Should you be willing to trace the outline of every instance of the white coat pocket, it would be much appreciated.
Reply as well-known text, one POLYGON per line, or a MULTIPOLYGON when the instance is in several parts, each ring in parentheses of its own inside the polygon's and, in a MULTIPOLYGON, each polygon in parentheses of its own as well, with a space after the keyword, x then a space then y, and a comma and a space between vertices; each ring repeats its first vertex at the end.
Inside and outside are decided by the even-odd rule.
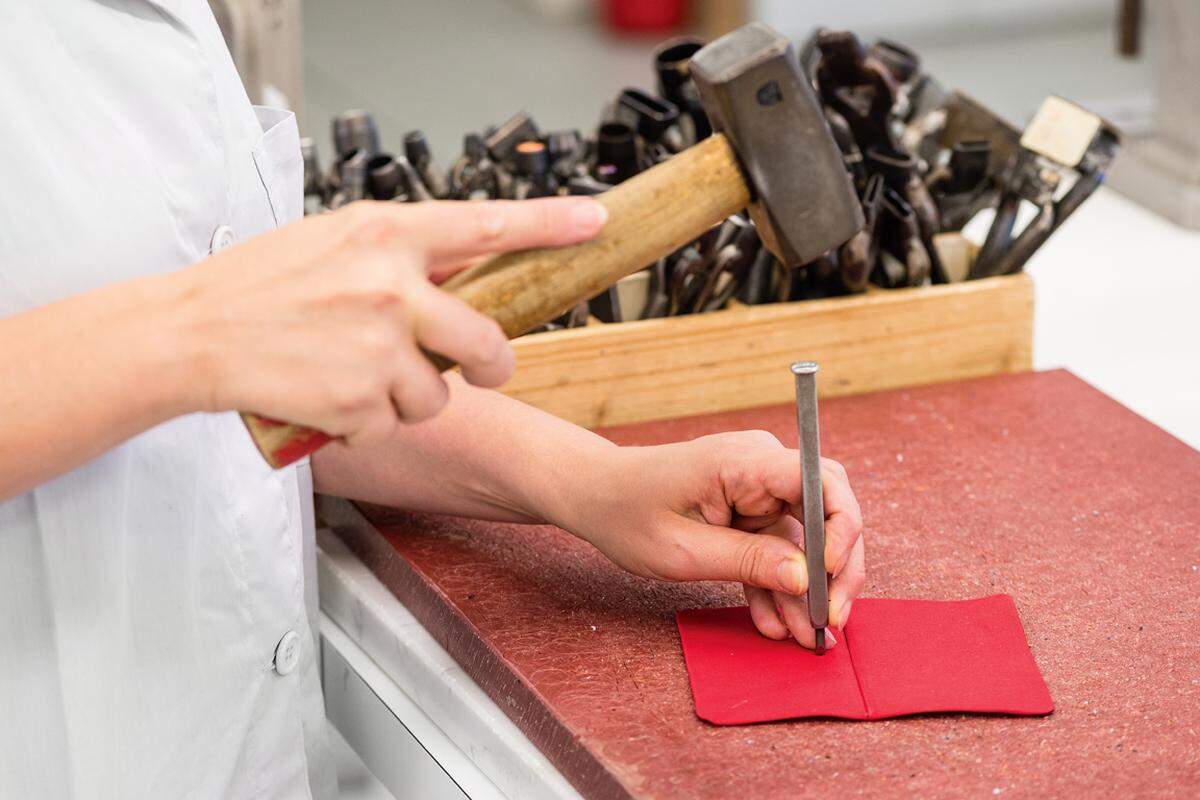
POLYGON ((254 110, 264 134, 251 153, 269 200, 276 228, 301 218, 303 212, 303 168, 298 129, 295 114, 291 111, 255 105, 254 110))

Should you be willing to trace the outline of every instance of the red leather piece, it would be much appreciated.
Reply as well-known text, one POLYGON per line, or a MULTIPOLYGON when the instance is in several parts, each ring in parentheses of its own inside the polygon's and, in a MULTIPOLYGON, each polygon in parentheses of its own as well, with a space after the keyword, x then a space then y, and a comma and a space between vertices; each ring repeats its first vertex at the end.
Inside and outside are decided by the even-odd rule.
POLYGON ((739 607, 681 610, 675 614, 697 716, 717 725, 731 725, 807 717, 831 717, 847 719, 867 719, 867 715, 850 652, 841 641, 821 657, 791 641, 775 641, 758 634, 746 606, 739 607))
POLYGON ((1044 715, 1053 712, 1053 702, 1028 645, 1015 604, 1009 595, 995 595, 972 600, 954 601, 867 599, 856 601, 844 633, 866 701, 868 718, 875 719, 934 712, 963 712, 1020 715, 1044 715))
POLYGON ((1053 704, 1027 644, 1013 600, 1005 594, 965 601, 862 599, 855 603, 852 616, 835 647, 820 656, 791 642, 766 639, 755 630, 746 607, 679 611, 676 618, 698 717, 716 724, 727 725, 821 716, 857 720, 873 720, 932 712, 968 712, 1040 716, 1053 711, 1053 704))

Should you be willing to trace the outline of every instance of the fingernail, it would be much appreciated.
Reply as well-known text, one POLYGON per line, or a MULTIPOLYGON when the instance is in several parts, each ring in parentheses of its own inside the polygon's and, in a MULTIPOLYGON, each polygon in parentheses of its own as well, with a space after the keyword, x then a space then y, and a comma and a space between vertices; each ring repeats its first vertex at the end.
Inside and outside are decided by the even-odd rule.
POLYGON ((609 215, 607 208, 595 200, 582 200, 575 205, 570 214, 571 225, 581 234, 590 234, 596 231, 605 224, 609 215))
POLYGON ((846 600, 842 606, 838 617, 839 621, 839 627, 844 628, 849 618, 851 611, 853 600, 846 600))
POLYGON ((832 632, 833 631, 826 627, 825 631, 826 647, 829 648, 836 644, 837 640, 832 632))
POLYGON ((791 594, 801 594, 807 590, 807 567, 804 561, 790 558, 781 562, 778 568, 778 578, 783 588, 791 594))

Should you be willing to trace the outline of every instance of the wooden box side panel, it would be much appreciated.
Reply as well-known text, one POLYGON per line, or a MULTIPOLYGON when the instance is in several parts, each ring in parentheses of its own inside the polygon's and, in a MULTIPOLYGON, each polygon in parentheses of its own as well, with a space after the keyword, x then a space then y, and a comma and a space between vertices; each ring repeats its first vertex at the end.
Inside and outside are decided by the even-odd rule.
POLYGON ((580 425, 595 427, 685 416, 788 402, 795 391, 786 365, 799 358, 821 362, 820 389, 823 396, 837 396, 1031 369, 1033 294, 1031 279, 1024 274, 951 285, 877 292, 857 296, 732 309, 703 315, 596 326, 529 336, 516 340, 517 370, 504 393, 580 425))

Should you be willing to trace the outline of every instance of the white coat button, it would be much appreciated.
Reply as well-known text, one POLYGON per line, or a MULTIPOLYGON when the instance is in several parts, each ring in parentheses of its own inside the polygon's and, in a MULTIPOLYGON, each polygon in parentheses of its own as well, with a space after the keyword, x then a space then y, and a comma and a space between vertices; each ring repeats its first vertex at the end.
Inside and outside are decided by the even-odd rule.
POLYGON ((301 642, 299 634, 294 631, 288 631, 280 640, 275 651, 274 668, 279 675, 285 676, 293 672, 298 664, 300 656, 301 642))
POLYGON ((215 254, 233 245, 236 241, 236 235, 231 227, 223 225, 217 227, 213 233, 210 245, 210 253, 215 254))

